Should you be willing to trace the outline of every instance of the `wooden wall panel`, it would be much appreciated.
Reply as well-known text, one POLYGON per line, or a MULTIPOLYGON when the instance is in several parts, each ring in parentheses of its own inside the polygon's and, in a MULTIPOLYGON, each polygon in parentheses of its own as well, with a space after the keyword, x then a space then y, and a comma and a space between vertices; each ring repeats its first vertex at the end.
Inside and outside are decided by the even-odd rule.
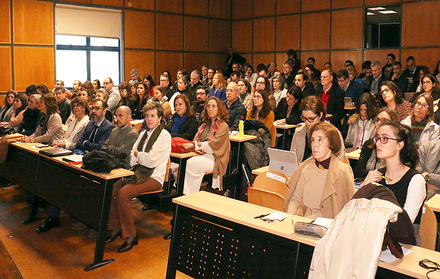
POLYGON ((267 65, 272 62, 275 62, 275 57, 274 53, 254 53, 253 56, 253 64, 255 67, 255 71, 257 71, 256 66, 261 63, 263 63, 266 65, 267 65))
POLYGON ((275 0, 254 0, 253 3, 253 15, 254 17, 267 16, 274 15, 275 13, 275 0))
POLYGON ((306 50, 319 49, 329 49, 330 23, 330 15, 327 11, 323 13, 316 13, 306 14, 302 15, 301 32, 301 45, 302 49, 306 50))
POLYGON ((277 0, 277 9, 276 14, 296 13, 300 11, 300 0, 277 0))
POLYGON ((293 15, 287 16, 277 17, 276 22, 276 51, 286 51, 291 48, 295 49, 299 49, 300 19, 300 15, 293 15))
POLYGON ((248 18, 252 17, 252 0, 232 0, 233 5, 232 10, 232 18, 235 19, 244 18, 248 18))
POLYGON ((248 52, 252 51, 252 20, 247 20, 245 21, 237 21, 233 22, 232 27, 232 39, 233 47, 236 51, 241 52, 248 52))
POLYGON ((69 0, 69 2, 82 3, 90 4, 91 2, 91 0, 69 0))
POLYGON ((208 19, 203 18, 199 18, 184 16, 184 35, 185 33, 184 42, 184 46, 185 50, 208 51, 208 19))
POLYGON ((226 67, 226 55, 222 54, 215 54, 211 53, 210 55, 209 53, 209 66, 212 67, 222 69, 224 70, 226 67))
POLYGON ((158 80, 159 76, 159 74, 166 70, 169 71, 172 76, 172 81, 173 79, 174 81, 177 70, 183 66, 183 53, 169 52, 164 52, 158 51, 156 54, 156 80, 158 80))
POLYGON ((253 29, 253 50, 258 52, 259 51, 273 51, 275 48, 275 21, 273 17, 268 17, 270 18, 266 18, 258 19, 254 20, 253 29))
POLYGON ((332 8, 337 9, 335 8, 340 8, 355 7, 362 6, 363 4, 363 0, 332 0, 332 8))
POLYGON ((387 4, 398 3, 401 1, 399 0, 365 0, 365 5, 380 5, 387 4))
POLYGON ((215 51, 226 52, 228 48, 229 48, 231 44, 230 27, 230 23, 229 21, 221 20, 210 20, 209 29, 210 34, 209 39, 210 43, 209 44, 210 51, 215 51))
POLYGON ((184 67, 189 72, 195 69, 199 70, 200 71, 202 65, 208 65, 208 54, 206 53, 184 53, 184 67))
POLYGON ((440 2, 436 1, 428 1, 426 2, 421 2, 405 4, 404 3, 402 19, 402 46, 421 46, 440 45, 440 18, 438 12, 440 9, 440 2))
POLYGON ((277 69, 281 71, 282 73, 282 67, 283 63, 287 60, 287 56, 286 53, 276 53, 276 59, 277 69))
POLYGON ((302 2, 302 11, 308 11, 321 10, 325 10, 330 8, 330 1, 328 0, 301 0, 302 2))
POLYGON ((126 0, 125 2, 125 6, 129 8, 143 9, 148 10, 154 10, 154 1, 156 0, 126 0))
POLYGON ((52 45, 54 44, 53 23, 53 3, 31 0, 14 0, 13 5, 13 21, 14 43, 29 44, 35 44, 52 45))
MULTIPOLYGON (((182 0, 172 0, 162 1, 158 0, 157 2, 156 0, 156 7, 157 11, 164 11, 178 13, 182 13, 183 5, 182 0)), ((142 1, 144 0, 139 0, 142 1)))
POLYGON ((125 1, 121 0, 92 0, 92 4, 98 5, 115 6, 119 7, 123 7, 124 3, 123 2, 125 1))
POLYGON ((209 3, 209 16, 212 17, 230 19, 231 17, 231 0, 210 0, 209 3))
POLYGON ((12 89, 12 77, 11 56, 11 48, 8 46, 0 46, 0 69, 2 69, 2 73, 0 76, 0 91, 7 91, 11 89, 12 89))
POLYGON ((190 14, 203 16, 207 16, 208 8, 208 0, 192 0, 190 1, 184 1, 184 13, 186 14, 190 14))
POLYGON ((125 47, 130 48, 145 48, 154 49, 154 13, 150 12, 137 11, 127 10, 125 14, 125 47))
POLYGON ((314 57, 315 59, 315 67, 321 70, 324 68, 324 64, 328 61, 330 61, 329 52, 324 51, 322 52, 302 52, 301 55, 301 67, 303 68, 305 67, 307 63, 306 62, 308 57, 314 57))
POLYGON ((364 61, 369 60, 373 62, 374 61, 378 61, 382 63, 382 65, 385 65, 386 63, 386 56, 388 53, 392 53, 396 55, 396 59, 399 60, 399 50, 397 49, 387 49, 385 50, 364 50, 364 61))
POLYGON ((363 9, 361 8, 359 9, 353 9, 334 11, 332 13, 332 32, 331 49, 357 48, 362 48, 363 42, 363 9))
POLYGON ((22 92, 28 85, 33 83, 36 84, 44 83, 50 87, 54 84, 54 49, 50 47, 14 47, 14 63, 15 89, 22 92))
POLYGON ((348 59, 353 61, 356 68, 359 72, 361 70, 362 58, 362 51, 360 50, 358 51, 332 51, 331 56, 331 60, 333 71, 335 71, 336 72, 345 68, 345 60, 349 60, 348 59))
POLYGON ((154 51, 143 51, 125 50, 125 70, 126 80, 130 79, 129 72, 130 74, 131 69, 136 68, 139 72, 139 76, 142 77, 148 74, 155 76, 154 59, 154 51))
POLYGON ((10 2, 8 1, 0 1, 0 43, 10 43, 11 41, 11 33, 10 14, 10 2))
POLYGON ((177 15, 165 14, 156 14, 156 42, 157 42, 156 46, 158 49, 181 50, 182 48, 182 32, 183 30, 182 25, 183 21, 182 20, 182 16, 177 15))
POLYGON ((241 53, 240 55, 246 59, 246 63, 248 63, 252 65, 253 67, 253 55, 252 53, 248 53, 244 54, 241 53))
POLYGON ((408 56, 413 56, 416 60, 417 65, 424 65, 428 67, 430 69, 431 73, 433 73, 438 62, 440 58, 440 48, 430 48, 428 49, 402 49, 401 64, 402 62, 403 67, 406 67, 406 60, 408 56))

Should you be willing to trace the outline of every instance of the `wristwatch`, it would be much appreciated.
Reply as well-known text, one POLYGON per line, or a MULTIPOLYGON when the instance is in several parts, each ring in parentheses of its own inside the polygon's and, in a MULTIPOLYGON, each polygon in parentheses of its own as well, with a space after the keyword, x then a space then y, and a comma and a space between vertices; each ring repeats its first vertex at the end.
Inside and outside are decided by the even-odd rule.
POLYGON ((430 173, 427 173, 424 177, 426 183, 428 183, 430 175, 430 173))

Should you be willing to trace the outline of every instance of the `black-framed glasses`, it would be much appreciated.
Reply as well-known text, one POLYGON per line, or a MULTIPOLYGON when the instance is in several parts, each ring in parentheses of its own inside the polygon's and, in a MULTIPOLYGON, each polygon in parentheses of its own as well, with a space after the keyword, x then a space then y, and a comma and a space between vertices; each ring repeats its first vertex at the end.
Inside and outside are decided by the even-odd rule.
POLYGON ((402 141, 400 139, 387 137, 388 136, 376 136, 374 137, 374 141, 375 143, 379 142, 383 144, 387 144, 388 140, 402 141))
POLYGON ((308 118, 303 116, 299 117, 305 122, 309 122, 310 123, 314 121, 318 116, 317 114, 316 116, 312 118, 308 118))
POLYGON ((426 104, 419 102, 418 101, 415 105, 419 106, 421 108, 429 108, 429 105, 425 103, 426 104))

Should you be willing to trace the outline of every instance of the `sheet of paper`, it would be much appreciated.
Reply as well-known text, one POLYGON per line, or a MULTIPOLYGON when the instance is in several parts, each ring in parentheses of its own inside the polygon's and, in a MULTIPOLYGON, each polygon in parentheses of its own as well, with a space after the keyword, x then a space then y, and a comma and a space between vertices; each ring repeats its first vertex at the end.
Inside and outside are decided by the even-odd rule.
POLYGON ((266 177, 279 181, 283 183, 286 183, 286 178, 283 177, 279 175, 273 173, 269 171, 269 172, 266 173, 266 177))
POLYGON ((276 211, 260 219, 267 221, 276 221, 278 222, 283 220, 289 215, 283 212, 276 211))
MULTIPOLYGON (((388 263, 390 263, 396 260, 400 260, 399 259, 392 255, 391 251, 387 248, 387 250, 381 252, 379 260, 388 263)), ((404 256, 405 256, 411 253, 412 251, 404 247, 402 247, 402 249, 404 256)))
POLYGON ((63 157, 64 161, 73 162, 82 162, 83 155, 80 155, 75 154, 71 155, 63 157))
POLYGON ((333 219, 327 218, 320 217, 316 218, 313 222, 313 224, 314 224, 326 227, 328 229, 333 221, 333 219))

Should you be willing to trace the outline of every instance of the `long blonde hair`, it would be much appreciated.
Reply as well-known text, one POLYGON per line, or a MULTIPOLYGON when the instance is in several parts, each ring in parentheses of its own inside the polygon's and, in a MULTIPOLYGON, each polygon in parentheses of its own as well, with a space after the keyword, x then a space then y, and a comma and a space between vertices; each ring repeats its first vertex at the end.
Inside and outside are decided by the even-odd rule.
POLYGON ((225 81, 224 77, 222 73, 217 73, 213 76, 216 77, 217 77, 218 81, 218 86, 216 87, 215 88, 214 84, 210 87, 212 88, 214 88, 217 90, 219 89, 226 88, 226 79, 225 81))

